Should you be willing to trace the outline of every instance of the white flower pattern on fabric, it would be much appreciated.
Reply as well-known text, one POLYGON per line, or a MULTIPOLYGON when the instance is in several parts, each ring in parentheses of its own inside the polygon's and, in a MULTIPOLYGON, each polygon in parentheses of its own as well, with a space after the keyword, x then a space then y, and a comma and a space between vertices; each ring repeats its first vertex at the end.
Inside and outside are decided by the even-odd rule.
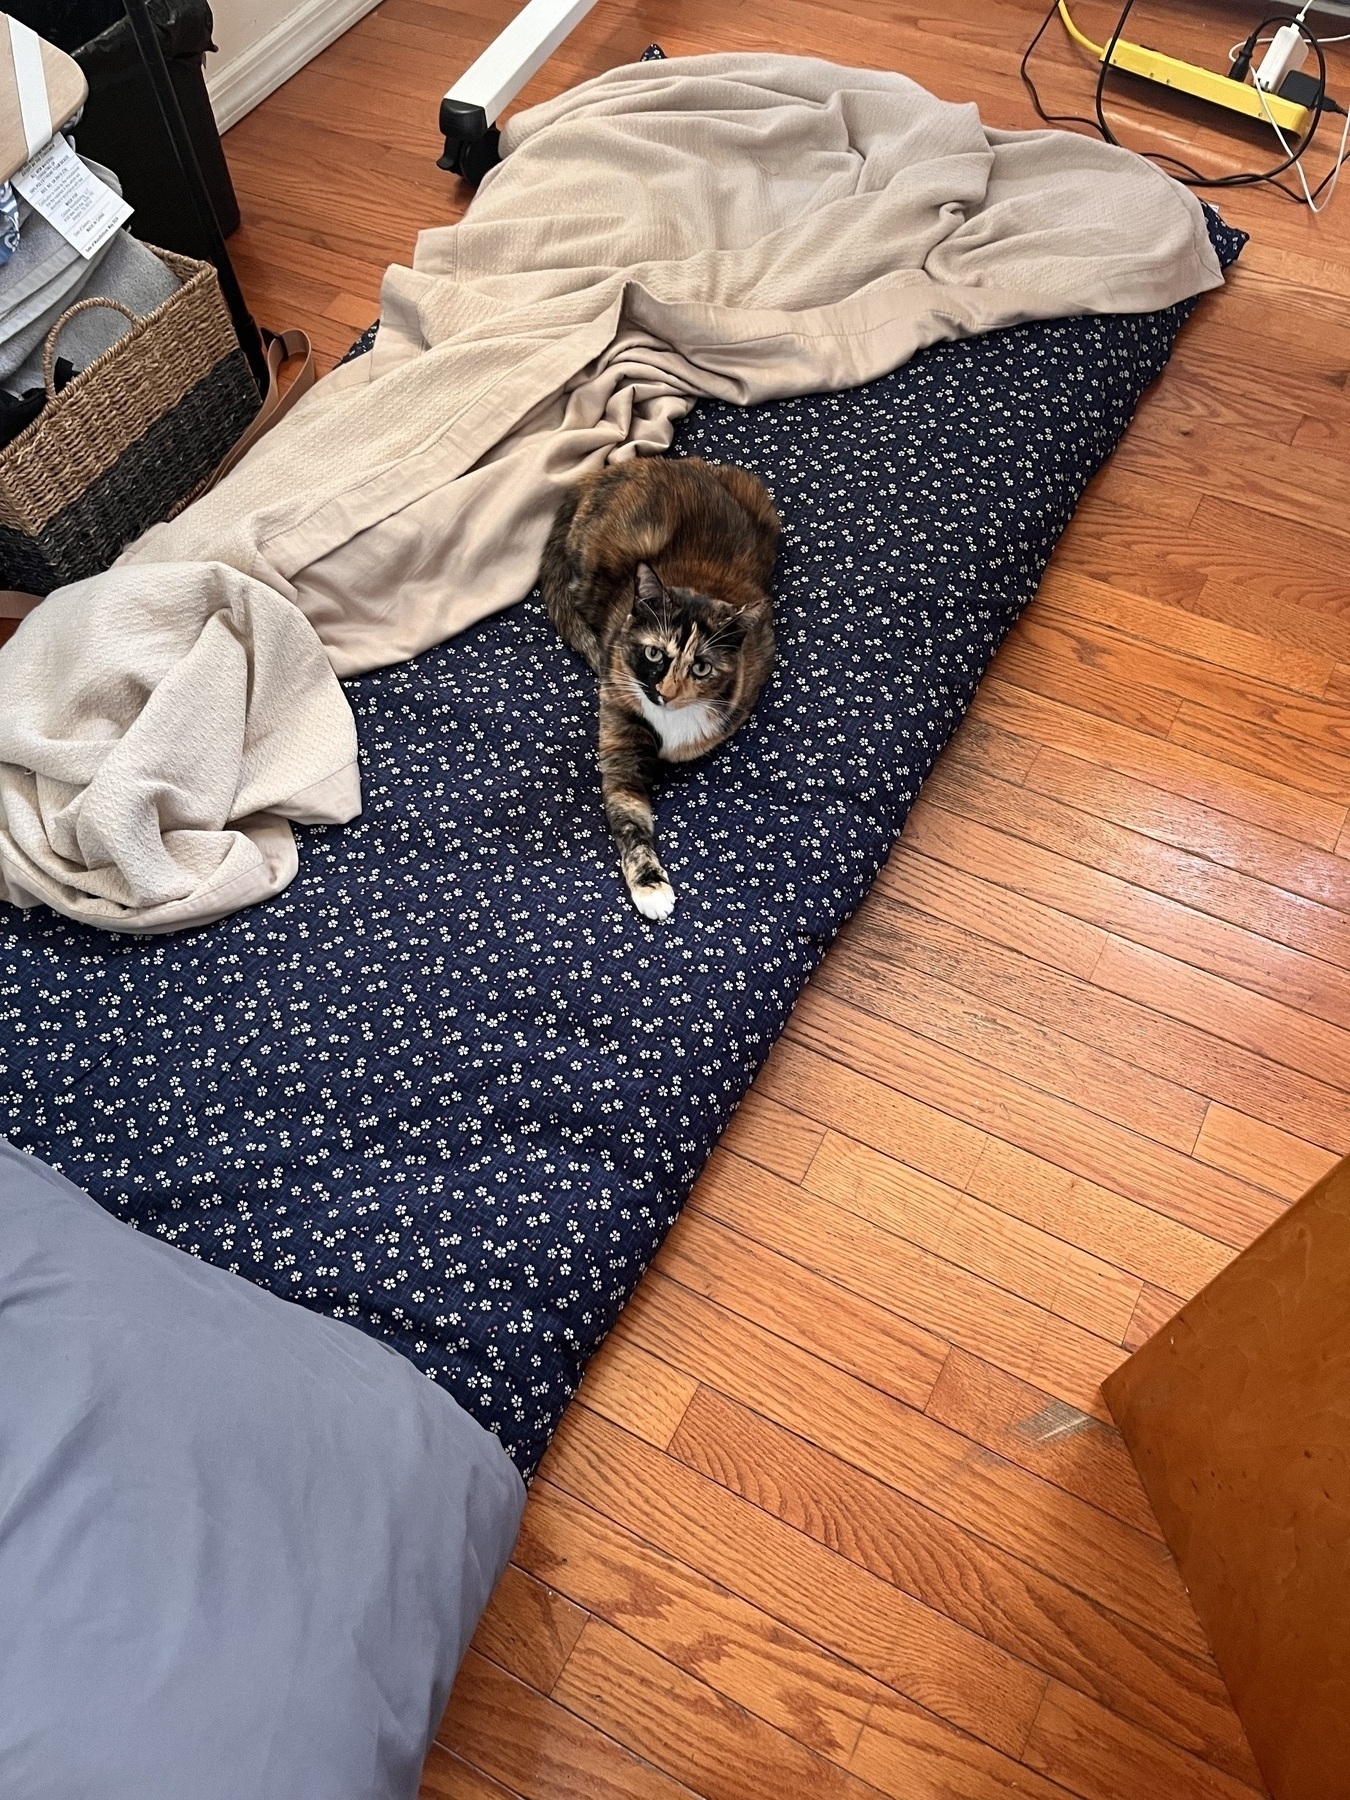
MULTIPOLYGON (((675 451, 741 464, 765 478, 786 521, 776 600, 780 660, 753 717, 706 762, 672 767, 658 797, 659 838, 681 896, 671 922, 649 925, 628 904, 601 814, 594 760, 594 678, 554 635, 536 596, 417 659, 346 684, 361 734, 365 813, 347 828, 301 829, 301 873, 275 900, 182 937, 114 938, 50 914, 0 908, 0 1129, 142 1229, 392 1343, 497 1433, 528 1477, 594 1352, 673 1222, 710 1148, 786 1020, 799 989, 876 875, 934 758, 959 720, 990 657, 1033 591, 1087 481, 1114 445, 1189 311, 1036 324, 933 350, 868 388, 744 409, 705 404, 681 426, 675 451)), ((1213 224, 1220 255, 1231 262, 1242 237, 1213 224)))

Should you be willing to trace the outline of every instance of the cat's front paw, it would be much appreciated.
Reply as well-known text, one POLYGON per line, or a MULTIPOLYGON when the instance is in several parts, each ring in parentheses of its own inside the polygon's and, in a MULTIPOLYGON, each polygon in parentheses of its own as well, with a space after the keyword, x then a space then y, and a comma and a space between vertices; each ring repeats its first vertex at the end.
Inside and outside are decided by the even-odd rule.
POLYGON ((662 923, 672 915, 675 903, 675 892, 668 882, 663 881, 655 883, 635 885, 630 888, 630 895, 636 907, 645 918, 662 923))

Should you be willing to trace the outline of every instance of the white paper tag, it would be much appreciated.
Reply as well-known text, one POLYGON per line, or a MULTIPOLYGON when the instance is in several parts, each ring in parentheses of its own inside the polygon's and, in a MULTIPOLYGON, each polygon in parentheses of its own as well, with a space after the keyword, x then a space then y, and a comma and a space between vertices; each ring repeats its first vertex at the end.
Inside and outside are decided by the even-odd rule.
POLYGON ((86 168, 64 137, 59 132, 24 167, 11 177, 13 187, 85 258, 93 257, 130 216, 134 209, 86 168))

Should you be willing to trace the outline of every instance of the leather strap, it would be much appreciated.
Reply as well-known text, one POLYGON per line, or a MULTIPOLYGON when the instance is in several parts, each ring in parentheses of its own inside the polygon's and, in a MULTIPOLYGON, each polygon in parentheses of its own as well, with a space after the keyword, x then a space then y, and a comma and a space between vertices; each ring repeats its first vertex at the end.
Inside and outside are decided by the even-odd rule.
POLYGON ((299 330, 288 330, 271 336, 267 347, 268 389, 259 412, 215 470, 204 491, 209 491, 230 473, 251 447, 290 411, 296 403, 315 383, 316 375, 312 345, 306 333, 299 330), (284 366, 297 357, 304 358, 301 367, 284 394, 279 389, 280 374, 284 366))

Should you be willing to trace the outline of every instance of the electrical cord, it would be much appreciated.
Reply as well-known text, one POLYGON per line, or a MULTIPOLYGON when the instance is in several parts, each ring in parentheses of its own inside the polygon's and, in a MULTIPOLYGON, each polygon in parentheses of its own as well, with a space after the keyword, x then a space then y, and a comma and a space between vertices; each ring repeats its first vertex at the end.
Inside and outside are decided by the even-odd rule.
MULTIPOLYGON (((1073 23, 1062 0, 1054 0, 1023 56, 1019 72, 1037 114, 1045 123, 1083 125, 1108 143, 1123 148, 1108 122, 1104 110, 1105 83, 1135 0, 1125 1, 1107 46, 1094 45, 1073 23), (1100 63, 1094 96, 1094 119, 1078 115, 1052 115, 1045 110, 1030 70, 1031 58, 1057 13, 1062 18, 1074 39, 1097 55, 1100 63)), ((1312 122, 1292 148, 1263 101, 1263 110, 1278 136, 1286 158, 1269 170, 1241 172, 1225 176, 1208 176, 1177 157, 1161 152, 1144 152, 1153 161, 1169 165, 1185 186, 1222 189, 1268 184, 1297 204, 1306 204, 1319 211, 1314 201, 1330 183, 1333 191, 1350 141, 1350 112, 1335 166, 1310 193, 1300 161, 1316 137, 1326 96, 1327 69, 1321 40, 1310 31, 1301 13, 1294 21, 1286 13, 1261 20, 1244 43, 1230 52, 1230 62, 1236 64, 1240 57, 1249 68, 1251 56, 1268 26, 1294 23, 1313 51, 1319 64, 1314 96, 1309 106, 1312 122), (1295 167, 1304 192, 1298 193, 1278 178, 1295 167)))
MULTIPOLYGON (((1305 203, 1314 214, 1325 211, 1335 191, 1350 141, 1350 112, 1348 110, 1333 168, 1315 190, 1310 191, 1300 158, 1296 156, 1294 163, 1302 189, 1305 203), (1316 201, 1329 182, 1330 188, 1326 201, 1319 207, 1316 201)), ((1258 88, 1263 111, 1283 147, 1288 151, 1289 146, 1281 128, 1270 109, 1264 90, 1258 88)))
POLYGON ((1052 0, 1050 7, 1036 33, 1023 55, 1019 69, 1020 77, 1029 94, 1038 117, 1047 124, 1081 124, 1094 131, 1098 129, 1095 122, 1081 115, 1054 115, 1046 113, 1030 71, 1030 60, 1053 20, 1061 12, 1059 0, 1052 0))

